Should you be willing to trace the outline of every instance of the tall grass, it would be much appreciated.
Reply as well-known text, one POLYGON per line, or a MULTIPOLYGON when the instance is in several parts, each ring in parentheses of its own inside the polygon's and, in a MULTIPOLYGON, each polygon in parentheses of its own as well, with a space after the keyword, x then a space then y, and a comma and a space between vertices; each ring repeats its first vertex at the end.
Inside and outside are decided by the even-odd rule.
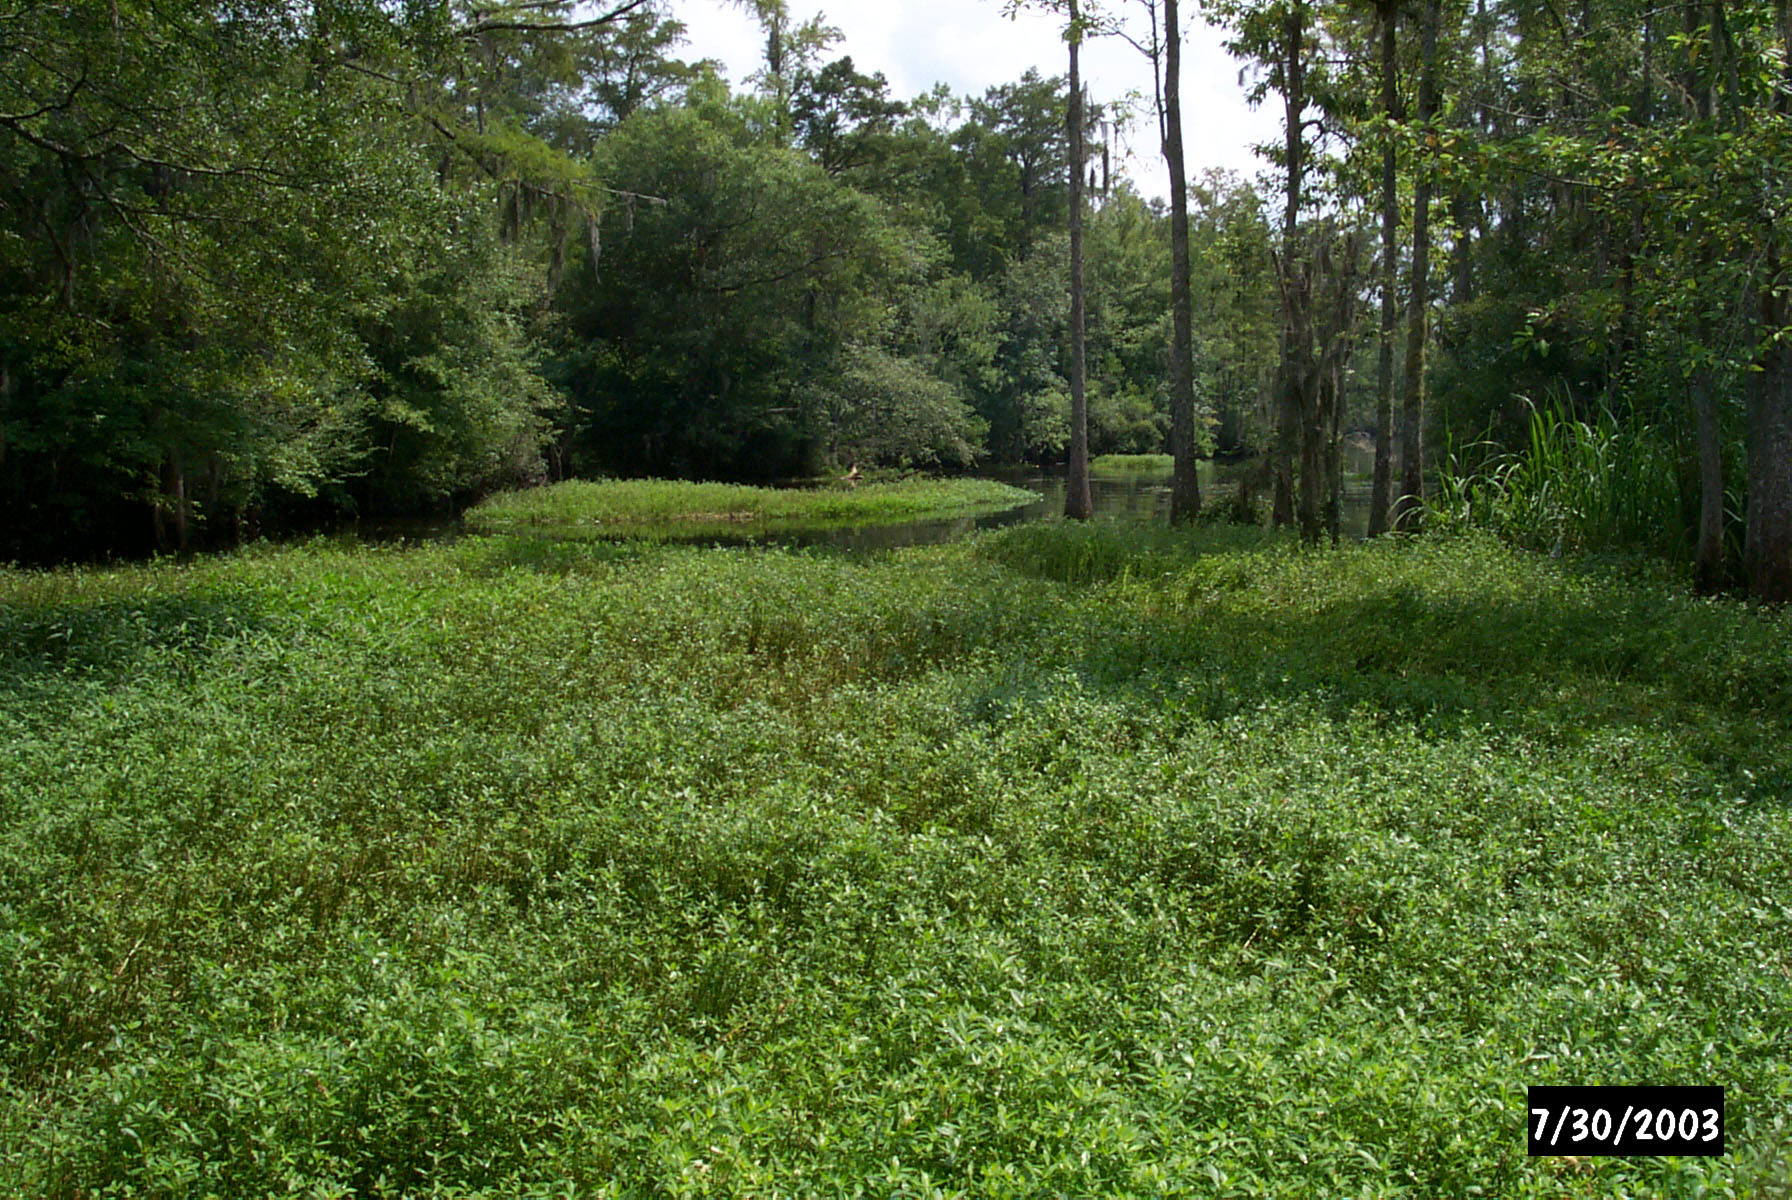
POLYGON ((1090 464, 1091 475, 1117 478, 1167 476, 1174 470, 1174 457, 1168 454, 1108 454, 1095 457, 1090 464))
POLYGON ((1592 421, 1577 418, 1566 398, 1558 395, 1550 404, 1531 406, 1525 443, 1508 450, 1484 442, 1462 447, 1447 446, 1428 517, 1434 528, 1457 529, 1471 526, 1489 529, 1517 545, 1558 554, 1639 550, 1671 558, 1686 558, 1690 548, 1682 507, 1675 446, 1669 434, 1633 413, 1622 418, 1603 408, 1592 421))
POLYGON ((809 526, 862 524, 899 521, 1013 507, 1038 499, 1037 494, 993 481, 974 479, 913 479, 852 487, 769 488, 730 484, 659 480, 571 481, 543 488, 507 493, 486 500, 465 514, 469 528, 483 533, 537 526, 585 527, 613 535, 676 534, 717 530, 755 531, 795 524, 809 526))

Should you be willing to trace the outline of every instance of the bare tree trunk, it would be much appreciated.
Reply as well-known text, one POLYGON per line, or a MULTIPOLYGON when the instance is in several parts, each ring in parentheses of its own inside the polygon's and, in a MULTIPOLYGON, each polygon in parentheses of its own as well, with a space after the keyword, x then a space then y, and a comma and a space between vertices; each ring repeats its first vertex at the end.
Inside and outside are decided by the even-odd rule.
MULTIPOLYGON (((1333 549, 1337 548, 1341 543, 1343 417, 1344 413, 1343 378, 1343 365, 1335 362, 1328 373, 1326 381, 1330 419, 1327 460, 1328 491, 1326 517, 1327 529, 1333 549)), ((1340 336, 1348 336, 1348 331, 1340 331, 1340 336)))
POLYGON ((1397 323, 1397 273, 1399 206, 1396 160, 1392 123, 1398 119, 1397 57, 1395 0, 1379 0, 1381 93, 1383 115, 1389 125, 1382 155, 1381 196, 1381 258, 1379 266, 1380 310, 1377 375, 1377 430, 1368 534, 1372 537, 1385 533, 1389 527, 1392 498, 1392 474, 1394 370, 1393 349, 1397 323))
MULTIPOLYGON (((1421 146, 1415 170, 1413 235, 1404 390, 1402 407, 1401 486, 1393 517, 1395 529, 1414 532, 1420 524, 1423 501, 1425 392, 1429 311, 1429 267, 1430 244, 1429 215, 1432 187, 1429 146, 1421 146)), ((1428 144, 1432 134, 1429 127, 1437 112, 1437 40, 1440 21, 1440 0, 1426 0, 1421 33, 1422 57, 1418 118, 1428 144)))
MULTIPOLYGON (((1717 409, 1716 382, 1709 366, 1696 366, 1689 385, 1695 417, 1700 500, 1695 559, 1695 587, 1702 592, 1713 592, 1723 585, 1725 571, 1723 527, 1725 498, 1721 446, 1721 428, 1717 409)), ((1718 100, 1720 71, 1714 64, 1708 80, 1701 81, 1690 64, 1683 85, 1701 124, 1708 124, 1719 117, 1718 100)), ((1684 15, 1685 30, 1689 37, 1696 35, 1702 23, 1703 0, 1687 6, 1684 15)), ((1709 316, 1701 314, 1696 326, 1699 345, 1711 346, 1713 333, 1709 316)), ((1700 255, 1701 272, 1710 270, 1713 255, 1708 247, 1700 255)))
MULTIPOLYGON (((1761 369, 1751 375, 1747 395, 1748 506, 1744 550, 1744 565, 1751 594, 1758 600, 1779 603, 1792 601, 1792 352, 1777 338, 1768 342, 1759 364, 1761 369)), ((1772 229, 1768 236, 1766 277, 1759 294, 1761 333, 1770 338, 1792 325, 1792 303, 1786 294, 1792 279, 1782 234, 1772 229)), ((1792 0, 1776 0, 1773 6, 1785 58, 1782 79, 1771 109, 1780 118, 1792 116, 1792 0)))
POLYGON ((1174 468, 1171 499, 1171 521, 1190 520, 1200 512, 1201 500, 1198 473, 1192 365, 1192 303, 1188 235, 1187 187, 1183 150, 1180 96, 1180 36, 1177 0, 1164 0, 1166 65, 1164 86, 1166 121, 1163 150, 1170 177, 1172 274, 1171 279, 1172 336, 1170 381, 1171 437, 1174 468))
POLYGON ((1272 500, 1272 523, 1277 527, 1293 525, 1295 518, 1294 476, 1295 451, 1299 440, 1299 385, 1292 368, 1285 365, 1278 378, 1277 413, 1277 430, 1272 452, 1273 495, 1272 500))
POLYGON ((1690 385, 1696 421, 1700 503, 1695 569, 1695 586, 1702 592, 1715 591, 1722 583, 1724 571, 1723 521, 1724 515, 1724 491, 1721 450, 1721 432, 1718 418, 1714 381, 1710 370, 1702 366, 1696 369, 1690 385))
POLYGON ((1287 8, 1283 26, 1282 67, 1287 185, 1282 236, 1283 253, 1278 267, 1282 280, 1283 312, 1276 443, 1274 449, 1274 487, 1273 520, 1278 527, 1293 523, 1295 512, 1293 466, 1300 429, 1306 363, 1310 360, 1311 310, 1299 304, 1302 249, 1298 231, 1304 179, 1304 65, 1302 54, 1306 22, 1306 5, 1297 0, 1287 8))
MULTIPOLYGON (((1309 358, 1298 397, 1301 402, 1300 425, 1300 463, 1298 485, 1298 524, 1302 541, 1315 544, 1322 534, 1326 463, 1325 428, 1328 422, 1323 407, 1323 372, 1313 372, 1314 360, 1309 358)), ((1320 287, 1317 279, 1309 277, 1308 284, 1316 294, 1320 287)))
POLYGON ((158 548, 168 548, 171 539, 173 549, 184 552, 188 547, 188 506, 185 477, 178 451, 170 451, 164 459, 162 473, 162 502, 157 506, 155 523, 158 548), (173 534, 169 539, 167 519, 171 519, 173 534))
POLYGON ((1082 173, 1084 162, 1083 106, 1079 65, 1080 26, 1077 0, 1070 0, 1068 125, 1070 140, 1070 326, 1071 349, 1070 380, 1072 405, 1071 434, 1065 516, 1086 521, 1094 515, 1089 466, 1085 364, 1085 313, 1083 256, 1083 190, 1082 173))
MULTIPOLYGON (((1792 601, 1792 355, 1777 345, 1764 354, 1761 371, 1750 376, 1747 407, 1748 495, 1744 564, 1751 593, 1757 600, 1780 603, 1792 601)), ((1783 326, 1788 315, 1783 306, 1771 317, 1783 326)))

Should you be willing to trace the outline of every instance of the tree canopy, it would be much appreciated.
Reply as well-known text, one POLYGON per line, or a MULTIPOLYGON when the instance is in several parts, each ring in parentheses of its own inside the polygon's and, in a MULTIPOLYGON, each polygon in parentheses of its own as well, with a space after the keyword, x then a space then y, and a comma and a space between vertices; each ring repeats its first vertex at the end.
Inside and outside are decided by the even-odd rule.
MULTIPOLYGON (((1164 204, 1071 158, 1066 78, 1038 69, 975 96, 895 96, 877 66, 842 52, 837 31, 774 2, 750 6, 764 29, 764 65, 741 90, 681 54, 683 29, 658 0, 427 5, 87 2, 47 6, 14 2, 0 13, 0 475, 8 557, 186 547, 334 517, 442 510, 493 489, 571 473, 630 472, 761 480, 797 478, 858 462, 915 468, 1061 459, 1071 441, 1072 324, 1065 279, 1073 177, 1097 182, 1086 219, 1086 392, 1091 452, 1264 454, 1280 519, 1335 531, 1344 441, 1375 442, 1377 524, 1484 520, 1537 544, 1631 544, 1694 563, 1705 587, 1747 581, 1764 597, 1792 592, 1792 396, 1785 354, 1788 15, 1783 0, 1589 1, 1571 10, 1522 0, 1396 0, 1321 6, 1302 0, 1213 0, 1200 11, 1223 28, 1256 96, 1288 122, 1259 181, 1203 175, 1188 180, 1188 423, 1172 421, 1174 222, 1164 204), (1604 516, 1525 493, 1539 424, 1628 473, 1584 480, 1604 516)), ((1084 36, 1106 36, 1125 12, 1079 13, 1084 36)), ((1162 56, 1165 11, 1152 4, 1148 52, 1162 56)))

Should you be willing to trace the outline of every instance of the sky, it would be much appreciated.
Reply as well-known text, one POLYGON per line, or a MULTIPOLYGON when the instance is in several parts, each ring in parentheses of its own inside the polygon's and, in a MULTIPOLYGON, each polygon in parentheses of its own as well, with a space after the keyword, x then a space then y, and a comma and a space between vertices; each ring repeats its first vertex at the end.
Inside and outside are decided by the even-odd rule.
MULTIPOLYGON (((856 67, 866 74, 882 71, 896 99, 910 99, 945 81, 955 95, 980 95, 989 87, 1018 80, 1030 66, 1049 76, 1067 72, 1062 17, 1027 10, 1013 19, 1003 17, 1001 0, 789 0, 793 21, 800 22, 819 12, 845 35, 826 57, 852 56, 856 67)), ((1220 33, 1204 24, 1191 2, 1184 13, 1183 90, 1185 161, 1190 179, 1197 179, 1209 168, 1229 169, 1249 178, 1263 167, 1250 146, 1279 136, 1273 105, 1253 111, 1246 103, 1239 63, 1224 50, 1220 33)), ((1168 186, 1151 113, 1153 90, 1150 61, 1122 38, 1108 37, 1084 43, 1082 71, 1092 99, 1107 103, 1136 92, 1138 118, 1120 144, 1130 154, 1124 170, 1144 196, 1167 198, 1168 186)), ((729 82, 739 85, 758 68, 764 40, 752 18, 738 6, 715 0, 673 0, 674 14, 688 26, 687 57, 720 59, 729 82)), ((1141 4, 1109 5, 1130 15, 1138 42, 1149 42, 1141 4)))

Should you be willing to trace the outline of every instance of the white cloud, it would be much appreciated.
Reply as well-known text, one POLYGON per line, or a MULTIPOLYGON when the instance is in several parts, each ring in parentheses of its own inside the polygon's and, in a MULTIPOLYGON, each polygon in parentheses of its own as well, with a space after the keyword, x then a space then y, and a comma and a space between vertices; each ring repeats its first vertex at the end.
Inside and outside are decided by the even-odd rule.
MULTIPOLYGON (((912 0, 869 3, 859 0, 792 0, 792 15, 803 20, 819 11, 845 35, 832 54, 850 54, 861 72, 884 72, 896 97, 908 99, 944 80, 955 94, 979 95, 989 87, 1016 80, 1030 67, 1050 76, 1067 71, 1067 53, 1061 37, 1062 18, 1029 9, 1007 19, 998 0, 912 0)), ((1278 137, 1275 112, 1249 109, 1238 81, 1239 64, 1225 52, 1219 32, 1185 16, 1183 89, 1185 157, 1192 178, 1215 166, 1251 176, 1264 165, 1250 152, 1253 144, 1278 137)), ((1158 150, 1150 106, 1153 90, 1149 60, 1119 38, 1105 38, 1085 44, 1083 71, 1093 98, 1109 102, 1134 91, 1143 98, 1138 121, 1127 139, 1133 156, 1126 170, 1146 195, 1167 195, 1167 179, 1158 150)), ((730 80, 738 85, 758 68, 764 41, 754 21, 737 7, 714 0, 673 0, 674 13, 689 26, 688 56, 720 59, 730 80)))

